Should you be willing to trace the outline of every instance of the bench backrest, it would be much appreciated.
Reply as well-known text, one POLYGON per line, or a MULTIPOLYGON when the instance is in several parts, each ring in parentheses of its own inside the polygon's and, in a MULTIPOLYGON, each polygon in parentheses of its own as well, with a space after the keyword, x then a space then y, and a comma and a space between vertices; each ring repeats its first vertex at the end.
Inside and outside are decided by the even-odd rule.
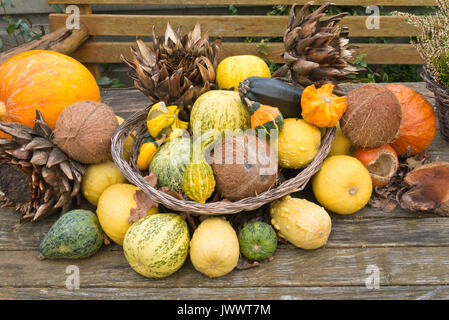
MULTIPOLYGON (((237 15, 218 16, 214 15, 134 15, 112 14, 96 14, 91 12, 91 5, 96 4, 163 5, 168 4, 187 5, 226 5, 233 4, 255 6, 287 5, 295 3, 304 4, 309 0, 241 0, 237 1, 221 0, 47 0, 49 4, 79 5, 81 13, 81 22, 86 25, 91 36, 152 36, 152 25, 156 26, 158 33, 162 34, 168 21, 175 27, 181 25, 186 33, 199 21, 203 31, 209 30, 210 35, 231 38, 258 37, 280 37, 284 34, 287 23, 287 16, 237 15)), ((343 19, 342 24, 349 27, 351 37, 361 38, 374 37, 385 37, 392 38, 416 36, 418 31, 406 23, 402 18, 390 16, 381 16, 379 28, 367 28, 367 16, 348 16, 343 19)), ((359 43, 358 54, 366 53, 365 62, 372 64, 422 64, 421 59, 414 48, 408 43, 359 43)), ((102 41, 92 39, 80 47, 73 55, 77 59, 85 63, 95 64, 100 63, 116 63, 121 62, 120 55, 129 56, 130 52, 129 47, 136 42, 102 41)), ((222 47, 222 56, 245 54, 253 54, 282 63, 280 54, 283 50, 283 43, 268 43, 262 51, 258 43, 248 43, 241 40, 237 42, 225 41, 222 47)), ((387 6, 427 6, 436 5, 435 0, 333 0, 334 4, 348 6, 368 6, 372 5, 387 6)), ((50 29, 53 31, 65 25, 67 14, 50 14, 50 29)), ((324 0, 317 0, 314 4, 322 4, 324 0)))

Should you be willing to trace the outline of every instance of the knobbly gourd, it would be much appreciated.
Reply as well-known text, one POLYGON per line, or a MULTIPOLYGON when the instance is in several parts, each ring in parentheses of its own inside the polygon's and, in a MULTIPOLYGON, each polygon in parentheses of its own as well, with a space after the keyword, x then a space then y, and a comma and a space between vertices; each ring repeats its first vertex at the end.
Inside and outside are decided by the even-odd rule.
POLYGON ((185 261, 188 255, 190 235, 186 222, 178 214, 170 213, 163 214, 155 214, 139 220, 130 227, 126 234, 123 245, 125 257, 132 268, 138 273, 145 277, 152 278, 163 278, 171 275, 181 268, 185 261))
MULTIPOLYGON (((71 57, 53 51, 33 50, 18 54, 4 62, 0 67, 0 121, 17 122, 33 127, 37 108, 41 112, 46 123, 53 129, 60 114, 64 109, 75 102, 88 100, 97 102, 101 101, 100 91, 95 79, 86 67, 71 57)), ((0 132, 0 138, 5 138, 4 134, 0 132)))
POLYGON ((278 138, 278 152, 279 166, 292 169, 299 169, 308 165, 313 159, 318 152, 321 144, 321 131, 315 126, 308 123, 302 119, 285 119, 284 123, 284 127, 278 138))
POLYGON ((182 191, 182 179, 186 166, 190 161, 190 156, 191 142, 190 138, 176 138, 162 145, 154 156, 150 164, 149 171, 157 174, 158 180, 158 188, 167 187, 175 191, 182 191))
POLYGON ((269 78, 271 77, 271 72, 265 61, 258 57, 253 55, 240 55, 236 56, 231 56, 224 59, 218 65, 216 72, 216 79, 219 89, 232 89, 237 92, 240 82, 252 76, 257 76, 269 78))
POLYGON ((279 236, 290 242, 297 247, 305 249, 316 249, 321 247, 326 244, 331 231, 331 219, 327 212, 321 207, 314 203, 304 199, 294 198, 290 196, 286 196, 271 203, 270 207, 271 223, 278 232, 279 236))
POLYGON ((311 124, 313 124, 319 127, 332 127, 336 126, 346 109, 347 108, 346 97, 338 97, 332 94, 334 86, 331 84, 325 84, 317 89, 314 84, 305 88, 302 94, 301 101, 302 116, 305 121, 311 124))
POLYGON ((198 137, 209 130, 213 129, 218 130, 223 136, 227 130, 240 130, 244 131, 250 128, 250 118, 248 108, 240 98, 239 94, 233 91, 217 90, 212 90, 203 94, 197 99, 192 108, 190 122, 194 138, 198 137))
POLYGON ((176 106, 168 106, 168 108, 164 102, 160 102, 153 105, 148 113, 147 118, 147 127, 150 134, 154 139, 160 139, 164 136, 167 142, 168 141, 183 134, 182 131, 187 130, 188 126, 188 122, 181 121, 179 118, 180 109, 176 106))
POLYGON ((269 258, 273 254, 277 247, 277 237, 276 233, 272 227, 268 223, 257 221, 259 222, 252 222, 243 227, 238 236, 239 241, 240 249, 242 253, 247 259, 254 260, 263 260, 269 258))
POLYGON ((336 213, 343 214, 351 214, 363 208, 368 202, 371 196, 372 190, 372 184, 370 175, 368 171, 362 163, 354 157, 343 155, 329 157, 324 161, 320 170, 312 179, 312 186, 314 194, 318 202, 327 209, 336 213))
POLYGON ((126 179, 125 178, 118 167, 111 161, 106 161, 106 162, 98 164, 89 165, 82 179, 81 190, 84 196, 92 205, 97 206, 100 197, 104 190, 105 190, 110 186, 114 184, 125 183, 126 179))
POLYGON ((268 138, 274 133, 278 136, 283 127, 284 121, 283 116, 280 112, 279 109, 271 106, 263 105, 257 102, 250 101, 249 99, 245 98, 245 100, 249 108, 251 123, 251 127, 255 132, 258 136, 262 131, 268 138))
POLYGON ((235 231, 227 220, 223 218, 214 217, 204 220, 195 231, 190 242, 190 258, 193 265, 196 270, 210 277, 219 277, 227 274, 233 270, 237 265, 239 257, 239 245, 238 238, 235 231))
POLYGON ((282 81, 274 79, 259 77, 249 77, 249 78, 241 82, 239 86, 239 92, 242 97, 262 104, 272 106, 278 108, 284 117, 285 118, 299 118, 301 115, 301 97, 303 89, 286 83, 282 81))
POLYGON ((86 258, 92 256, 101 248, 103 241, 102 231, 97 217, 92 211, 78 209, 68 212, 56 221, 44 238, 40 244, 39 250, 41 259, 77 259, 86 258))

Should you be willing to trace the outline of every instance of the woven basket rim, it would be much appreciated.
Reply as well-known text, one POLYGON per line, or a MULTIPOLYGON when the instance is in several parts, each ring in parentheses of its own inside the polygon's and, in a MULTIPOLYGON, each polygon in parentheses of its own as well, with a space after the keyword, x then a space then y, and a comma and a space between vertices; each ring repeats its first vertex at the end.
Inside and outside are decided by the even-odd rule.
MULTIPOLYGON (((138 170, 133 169, 123 156, 124 142, 129 135, 134 132, 139 136, 139 133, 144 134, 146 130, 146 117, 151 106, 148 107, 133 114, 122 123, 116 130, 111 140, 111 151, 113 160, 128 181, 132 183, 138 187, 153 200, 157 202, 165 207, 178 212, 184 212, 192 214, 207 215, 214 215, 235 214, 244 211, 250 211, 255 210, 268 203, 287 195, 304 189, 312 176, 320 169, 323 162, 330 151, 333 138, 335 137, 336 129, 335 127, 327 129, 318 152, 310 164, 304 168, 294 177, 283 182, 277 186, 255 196, 243 199, 235 202, 225 201, 210 202, 203 204, 188 200, 181 200, 174 197, 167 193, 158 190, 149 184, 138 170)), ((130 162, 133 162, 132 156, 130 162)))

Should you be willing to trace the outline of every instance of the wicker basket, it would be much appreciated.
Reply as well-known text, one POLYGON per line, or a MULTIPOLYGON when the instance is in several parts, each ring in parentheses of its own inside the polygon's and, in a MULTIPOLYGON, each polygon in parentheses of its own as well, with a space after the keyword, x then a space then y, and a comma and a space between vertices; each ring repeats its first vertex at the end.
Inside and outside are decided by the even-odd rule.
POLYGON ((435 80, 426 67, 425 66, 421 76, 426 83, 427 88, 433 92, 435 96, 435 105, 437 113, 438 122, 440 131, 443 137, 447 141, 449 141, 449 90, 444 86, 435 80))
POLYGON ((148 135, 148 131, 146 125, 146 118, 150 107, 134 114, 123 122, 118 128, 112 138, 111 150, 113 159, 115 163, 120 169, 128 181, 139 187, 153 200, 161 204, 165 207, 178 212, 186 212, 191 214, 210 215, 234 214, 244 211, 251 211, 257 209, 266 204, 291 193, 299 191, 303 189, 311 178, 320 168, 322 163, 330 151, 331 145, 336 132, 336 128, 331 128, 327 129, 320 148, 317 154, 311 163, 294 177, 281 183, 275 187, 256 196, 240 200, 235 202, 223 201, 212 202, 203 204, 192 201, 180 200, 166 193, 153 188, 144 178, 141 172, 137 169, 136 162, 138 155, 138 151, 143 142, 148 135), (123 157, 124 140, 135 131, 135 135, 129 164, 123 157))

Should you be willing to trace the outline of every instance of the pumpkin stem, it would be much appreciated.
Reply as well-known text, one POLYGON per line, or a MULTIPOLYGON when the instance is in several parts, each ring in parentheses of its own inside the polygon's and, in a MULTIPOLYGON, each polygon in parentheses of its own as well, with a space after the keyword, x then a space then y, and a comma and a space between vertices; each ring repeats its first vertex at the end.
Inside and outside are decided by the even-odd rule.
POLYGON ((2 101, 0 101, 0 121, 5 121, 7 117, 7 115, 6 104, 2 101))

